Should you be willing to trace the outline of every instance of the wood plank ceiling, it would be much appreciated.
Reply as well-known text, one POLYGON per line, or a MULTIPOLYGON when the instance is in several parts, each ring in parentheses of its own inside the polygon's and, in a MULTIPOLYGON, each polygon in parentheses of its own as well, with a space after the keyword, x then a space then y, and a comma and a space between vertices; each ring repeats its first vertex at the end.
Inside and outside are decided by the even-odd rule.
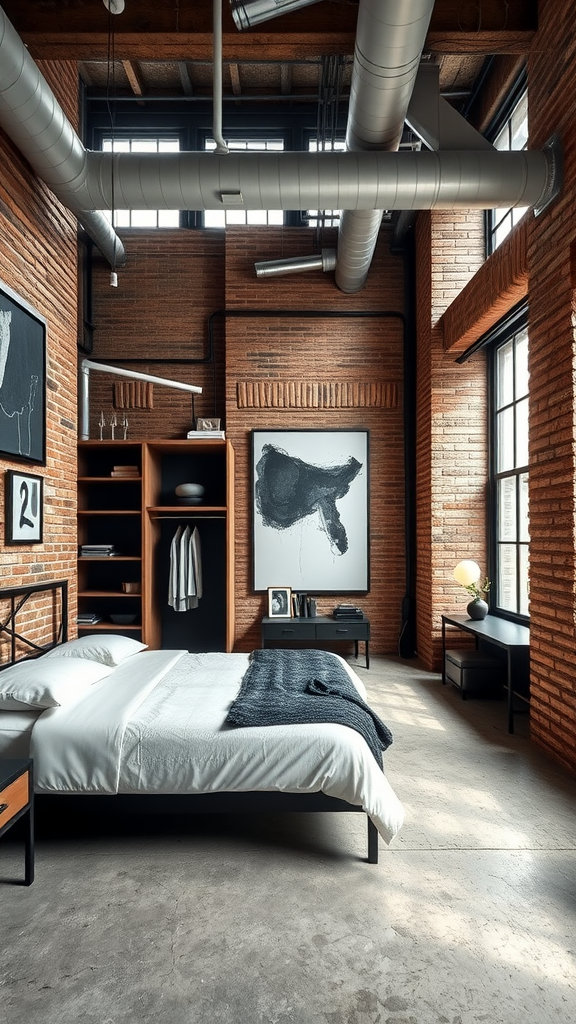
MULTIPOLYGON (((81 77, 91 95, 105 94, 111 42, 109 28, 113 23, 115 96, 135 96, 144 101, 147 96, 211 98, 212 92, 212 0, 126 0, 124 13, 111 17, 100 0, 5 0, 2 6, 35 60, 77 61, 81 77)), ((346 104, 353 54, 358 3, 354 0, 325 0, 244 32, 236 30, 227 0, 223 0, 223 84, 225 101, 237 104, 323 102, 337 80, 340 102, 346 104)), ((436 0, 423 58, 439 64, 441 91, 480 128, 530 48, 537 25, 537 0, 436 0), (473 90, 480 79, 483 84, 483 100, 479 107, 473 90)))

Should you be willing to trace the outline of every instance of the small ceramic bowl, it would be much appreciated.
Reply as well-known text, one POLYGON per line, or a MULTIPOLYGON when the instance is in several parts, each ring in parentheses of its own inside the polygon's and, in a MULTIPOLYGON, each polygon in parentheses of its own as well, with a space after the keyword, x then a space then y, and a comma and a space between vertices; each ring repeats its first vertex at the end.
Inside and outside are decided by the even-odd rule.
POLYGON ((196 483, 182 483, 175 488, 175 493, 177 497, 186 498, 200 498, 205 494, 205 489, 203 485, 196 483))

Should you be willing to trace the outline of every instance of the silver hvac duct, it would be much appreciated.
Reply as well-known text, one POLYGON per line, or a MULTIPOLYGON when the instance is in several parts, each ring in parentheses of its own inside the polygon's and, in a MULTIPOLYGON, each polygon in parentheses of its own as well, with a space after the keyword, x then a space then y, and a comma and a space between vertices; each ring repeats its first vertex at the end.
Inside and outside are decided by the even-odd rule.
MULTIPOLYGON (((398 150, 435 0, 360 0, 359 8, 346 137, 347 149, 354 152, 377 149, 388 151, 398 150)), ((357 292, 365 283, 377 242, 382 212, 351 212, 351 207, 345 205, 339 228, 336 283, 343 292, 357 292)))
POLYGON ((124 247, 104 213, 86 213, 77 197, 77 190, 86 175, 86 150, 56 99, 49 86, 2 9, 0 7, 0 126, 12 140, 37 174, 50 188, 62 203, 74 214, 98 247, 111 264, 122 264, 125 260, 124 247))
POLYGON ((324 248, 321 253, 300 257, 258 262, 255 263, 256 277, 263 278, 299 273, 305 271, 319 269, 326 272, 335 268, 336 262, 336 250, 324 248))
POLYGON ((318 0, 230 0, 234 22, 239 30, 248 28, 298 9, 318 2, 318 0))
POLYGON ((555 183, 556 165, 553 151, 498 151, 490 149, 482 151, 322 153, 260 152, 222 155, 191 152, 147 154, 88 152, 85 181, 80 191, 83 209, 108 209, 111 202, 111 164, 114 163, 114 193, 119 209, 221 209, 231 204, 248 209, 339 209, 365 211, 385 210, 475 209, 545 205, 555 183))

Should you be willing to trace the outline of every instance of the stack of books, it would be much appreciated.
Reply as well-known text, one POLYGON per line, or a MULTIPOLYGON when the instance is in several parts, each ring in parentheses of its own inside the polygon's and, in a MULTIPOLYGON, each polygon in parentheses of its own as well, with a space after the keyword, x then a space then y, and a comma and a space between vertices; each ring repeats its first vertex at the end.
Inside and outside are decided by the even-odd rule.
POLYGON ((93 625, 97 623, 102 621, 102 617, 96 613, 90 612, 79 612, 77 616, 77 625, 93 625))
POLYGON ((80 547, 80 557, 103 557, 114 556, 116 552, 114 544, 82 544, 80 547))
POLYGON ((221 430, 210 430, 191 430, 187 432, 186 439, 196 439, 200 440, 213 439, 225 439, 225 431, 221 430))
POLYGON ((140 476, 139 466, 135 465, 115 465, 111 473, 111 477, 127 477, 136 478, 140 476))
POLYGON ((316 617, 317 611, 316 599, 309 597, 306 593, 296 592, 292 592, 292 613, 294 617, 316 617))
POLYGON ((362 610, 358 607, 346 604, 340 604, 333 609, 333 618, 337 619, 356 620, 362 620, 364 617, 362 610))

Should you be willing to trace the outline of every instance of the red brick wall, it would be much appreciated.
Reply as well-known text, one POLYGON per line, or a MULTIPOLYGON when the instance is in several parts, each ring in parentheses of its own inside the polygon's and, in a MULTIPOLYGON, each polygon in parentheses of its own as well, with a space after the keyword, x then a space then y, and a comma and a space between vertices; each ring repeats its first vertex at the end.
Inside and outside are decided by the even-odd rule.
MULTIPOLYGON (((219 231, 165 231, 152 232, 122 232, 127 258, 126 265, 118 270, 118 287, 110 287, 110 267, 101 260, 95 263, 93 278, 93 359, 202 387, 202 395, 194 398, 195 416, 224 416, 224 332, 221 318, 214 318, 212 335, 214 362, 210 361, 210 317, 224 306, 224 233, 219 231), (143 363, 125 364, 122 357, 144 359, 143 363)), ((193 427, 191 394, 153 384, 153 409, 127 409, 128 438, 134 440, 181 438, 193 427)), ((90 371, 90 438, 99 438, 98 422, 101 411, 106 420, 105 437, 111 437, 110 418, 115 413, 121 419, 122 411, 114 408, 114 383, 121 379, 98 371, 90 371)))
MULTIPOLYGON (((76 221, 36 177, 5 135, 0 131, 0 279, 38 311, 47 321, 47 378, 46 465, 24 464, 7 457, 0 457, 0 476, 7 469, 28 470, 44 478, 44 540, 42 544, 10 546, 4 545, 4 486, 0 487, 0 561, 2 586, 14 586, 53 579, 69 579, 71 584, 70 606, 73 632, 76 596, 75 581, 76 538, 75 532, 77 411, 76 406, 77 278, 76 221)), ((56 71, 45 65, 42 69, 72 120, 77 118, 77 76, 75 64, 61 64, 56 71)), ((36 608, 32 617, 39 624, 41 616, 36 608)))
POLYGON ((447 307, 447 300, 465 286, 482 259, 479 218, 455 218, 450 214, 420 214, 416 228, 417 322, 418 348, 417 375, 417 610, 417 653, 431 669, 441 668, 440 617, 442 612, 464 610, 468 594, 453 581, 453 568, 463 557, 473 558, 484 568, 486 563, 487 387, 484 355, 479 353, 462 365, 457 364, 454 356, 445 351, 441 315, 447 307), (468 240, 469 249, 458 243, 457 223, 468 240))
POLYGON ((542 146, 554 130, 561 134, 564 151, 564 182, 562 194, 546 212, 531 220, 528 249, 529 285, 530 389, 530 497, 531 728, 534 741, 576 772, 576 674, 574 669, 576 552, 575 537, 575 410, 574 307, 575 287, 573 254, 576 236, 576 142, 573 123, 576 56, 576 37, 572 5, 564 4, 561 10, 552 0, 541 0, 539 7, 539 31, 529 59, 529 109, 531 146, 542 146))
MULTIPOLYGON (((370 432, 370 527, 371 589, 369 595, 348 595, 345 599, 362 605, 372 621, 372 648, 375 653, 396 653, 401 624, 401 604, 405 589, 404 526, 403 410, 402 391, 403 330, 398 319, 288 319, 273 315, 273 309, 350 311, 403 311, 403 266, 401 258, 389 254, 389 232, 384 228, 366 288, 356 295, 346 295, 335 288, 332 275, 319 271, 265 280, 255 278, 254 261, 307 254, 316 250, 313 232, 269 228, 251 231, 229 230, 226 237, 226 304, 229 309, 270 309, 267 319, 228 319, 226 333, 227 431, 236 451, 236 604, 237 646, 244 651, 260 644, 258 620, 265 611, 264 596, 252 594, 250 462, 250 433, 253 428, 368 428, 370 432), (396 383, 399 397, 396 408, 258 409, 237 408, 237 383, 253 379, 257 380, 396 383)), ((339 598, 324 596, 319 599, 319 613, 328 613, 339 598)))

